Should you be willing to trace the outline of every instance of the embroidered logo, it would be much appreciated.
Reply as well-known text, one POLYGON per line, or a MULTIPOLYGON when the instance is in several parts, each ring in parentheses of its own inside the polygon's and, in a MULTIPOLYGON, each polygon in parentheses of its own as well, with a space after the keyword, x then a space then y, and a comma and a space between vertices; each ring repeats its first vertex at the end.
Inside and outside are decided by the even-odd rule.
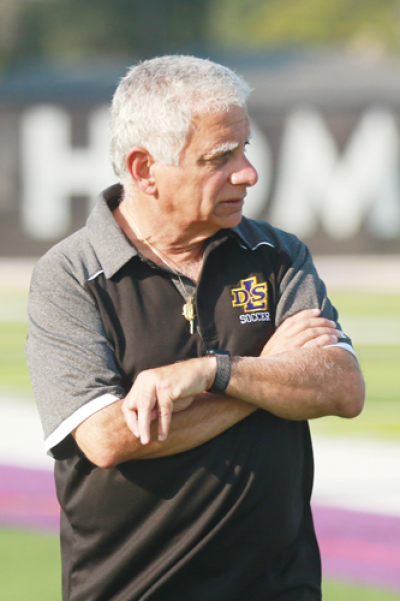
POLYGON ((268 304, 268 290, 266 281, 258 283, 256 277, 252 277, 240 281, 241 285, 239 288, 232 289, 233 300, 232 303, 233 307, 243 307, 245 313, 249 313, 262 311, 266 311, 268 304))

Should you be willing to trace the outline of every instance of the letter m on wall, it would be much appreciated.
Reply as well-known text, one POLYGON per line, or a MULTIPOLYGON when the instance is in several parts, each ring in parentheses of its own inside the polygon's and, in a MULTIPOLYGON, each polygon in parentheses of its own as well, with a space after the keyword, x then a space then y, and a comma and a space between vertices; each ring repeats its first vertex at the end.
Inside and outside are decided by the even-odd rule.
POLYGON ((338 152, 334 141, 321 116, 314 110, 298 110, 288 117, 282 143, 282 148, 277 176, 277 185, 270 219, 274 225, 293 232, 303 239, 313 235, 320 224, 328 235, 335 239, 349 239, 356 234, 364 222, 372 235, 379 238, 395 238, 400 232, 399 140, 396 121, 391 113, 383 110, 370 110, 362 116, 342 156, 338 152))

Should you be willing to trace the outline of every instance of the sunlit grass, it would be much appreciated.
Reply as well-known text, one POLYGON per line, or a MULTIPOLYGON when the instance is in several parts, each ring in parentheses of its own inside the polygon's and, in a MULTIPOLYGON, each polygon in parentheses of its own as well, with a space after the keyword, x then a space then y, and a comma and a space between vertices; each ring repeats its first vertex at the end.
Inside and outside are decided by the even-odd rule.
MULTIPOLYGON (((354 436, 362 436, 400 439, 400 339, 398 345, 390 344, 374 344, 372 329, 376 319, 382 318, 393 319, 397 324, 400 317, 400 295, 359 294, 355 293, 349 294, 331 294, 331 299, 345 322, 345 317, 360 318, 371 324, 371 340, 369 344, 360 345, 355 341, 355 348, 366 383, 366 401, 364 410, 360 416, 353 420, 345 420, 334 417, 330 417, 311 421, 311 427, 312 431, 319 434, 336 434, 354 436)), ((347 332, 352 337, 352 331, 347 332)))
MULTIPOLYGON (((58 535, 42 534, 16 530, 0 529, 0 563, 1 567, 0 590, 0 599, 10 601, 61 601, 61 573, 60 556, 58 535)), ((323 601, 400 601, 400 594, 392 593, 378 589, 362 587, 347 583, 329 580, 323 581, 323 601)))
POLYGON ((395 593, 373 588, 368 588, 331 580, 324 580, 323 585, 323 601, 400 601, 400 594, 395 593))
POLYGON ((377 401, 386 400, 396 400, 400 402, 400 341, 398 346, 378 346, 367 345, 359 346, 355 345, 355 349, 359 358, 361 367, 367 382, 367 389, 368 399, 377 401))
POLYGON ((400 440, 400 401, 371 401, 367 398, 363 412, 356 419, 348 420, 331 416, 313 420, 310 421, 311 432, 320 435, 343 435, 353 437, 381 438, 387 440, 400 440))
POLYGON ((397 294, 377 294, 355 293, 340 293, 334 292, 329 295, 332 302, 339 311, 340 315, 345 315, 361 317, 370 317, 372 321, 377 317, 392 317, 396 318, 400 317, 400 296, 397 294))
POLYGON ((48 535, 14 530, 0 529, 0 564, 1 568, 0 587, 0 599, 7 601, 61 601, 61 577, 59 540, 57 535, 48 535))
POLYGON ((26 391, 30 389, 30 381, 28 371, 26 366, 24 348, 26 340, 28 327, 26 322, 0 322, 0 390, 26 391))

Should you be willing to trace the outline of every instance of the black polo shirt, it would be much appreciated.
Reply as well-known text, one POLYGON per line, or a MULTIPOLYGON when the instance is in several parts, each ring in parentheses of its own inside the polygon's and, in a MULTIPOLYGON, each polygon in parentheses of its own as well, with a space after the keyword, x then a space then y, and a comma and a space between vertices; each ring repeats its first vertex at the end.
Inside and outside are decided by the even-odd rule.
MULTIPOLYGON (((126 395, 139 371, 202 355, 208 349, 227 349, 232 355, 258 356, 269 337, 286 317, 306 308, 321 307, 324 316, 337 320, 337 316, 316 273, 307 248, 299 240, 264 223, 244 219, 237 228, 221 231, 208 242, 195 297, 198 318, 194 335, 182 315, 183 292, 174 273, 138 255, 118 227, 110 212, 118 203, 122 189, 115 185, 100 197, 86 227, 52 249, 37 265, 32 283, 29 306, 30 324, 27 354, 35 394, 42 417, 47 446, 56 458, 56 484, 62 510, 61 527, 64 601, 107 601, 162 600, 219 601, 252 600, 309 601, 320 600, 320 562, 310 509, 313 463, 308 423, 281 419, 261 409, 210 441, 190 451, 163 458, 124 462, 111 470, 100 469, 84 458, 69 433, 89 415, 126 395)), ((351 347, 344 334, 340 344, 351 347)))

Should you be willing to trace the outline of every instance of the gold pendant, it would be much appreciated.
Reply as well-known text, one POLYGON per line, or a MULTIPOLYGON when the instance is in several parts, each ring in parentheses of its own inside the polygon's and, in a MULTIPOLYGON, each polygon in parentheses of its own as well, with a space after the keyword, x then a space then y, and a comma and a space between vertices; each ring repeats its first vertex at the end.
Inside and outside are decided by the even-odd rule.
POLYGON ((194 332, 194 321, 196 316, 195 307, 194 303, 192 298, 190 298, 187 303, 186 302, 183 306, 182 315, 184 316, 186 320, 190 322, 190 333, 193 334, 194 332))

